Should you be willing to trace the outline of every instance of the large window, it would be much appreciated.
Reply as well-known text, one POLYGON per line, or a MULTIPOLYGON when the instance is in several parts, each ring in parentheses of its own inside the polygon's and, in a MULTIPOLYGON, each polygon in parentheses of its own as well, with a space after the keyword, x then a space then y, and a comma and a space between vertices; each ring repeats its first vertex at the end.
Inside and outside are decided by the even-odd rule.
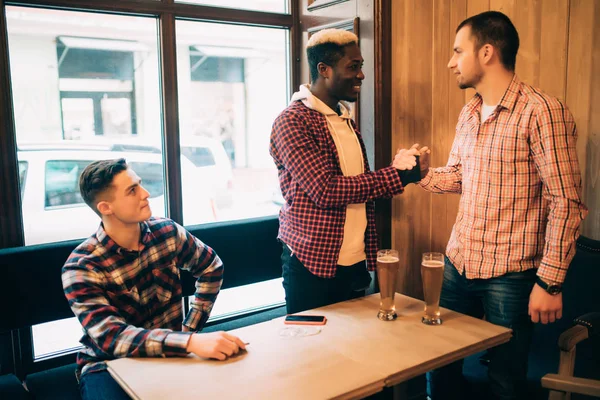
MULTIPOLYGON (((153 195, 151 205, 155 216, 166 216, 161 141, 160 87, 156 19, 19 7, 7 7, 11 76, 19 163, 27 163, 27 179, 21 179, 22 205, 25 245, 86 237, 96 231, 99 219, 83 202, 79 193, 78 180, 83 168, 97 159, 126 158, 143 179, 153 195)), ((211 206, 214 199, 207 197, 201 202, 205 212, 194 212, 198 222, 214 222, 215 218, 211 206)), ((194 166, 185 160, 186 170, 194 166)))
MULTIPOLYGON (((186 226, 276 215, 281 204, 272 199, 278 188, 276 171, 267 150, 272 121, 286 105, 289 97, 290 69, 289 0, 191 0, 178 2, 220 8, 217 13, 212 9, 175 5, 176 13, 165 6, 165 14, 175 14, 175 26, 166 25, 167 35, 175 34, 176 71, 160 69, 170 45, 159 32, 161 11, 140 16, 137 9, 103 12, 81 9, 75 11, 23 6, 27 1, 5 6, 16 140, 24 238, 24 245, 48 243, 72 239, 83 239, 96 231, 99 217, 83 203, 78 186, 79 175, 88 164, 97 159, 125 158, 142 179, 151 196, 151 207, 155 216, 181 215, 186 226), (179 109, 174 113, 170 108, 165 89, 176 83, 179 109), (179 163, 181 186, 173 183, 172 168, 174 162, 179 163), (250 10, 246 26, 240 22, 240 12, 233 9, 250 10), (171 140, 174 126, 179 128, 179 142, 171 140), (180 158, 173 160, 167 157, 178 146, 180 158), (203 18, 192 9, 205 10, 211 18, 203 18), (166 54, 158 49, 166 45, 166 54), (172 200, 182 198, 182 205, 172 200), (178 119, 177 126, 169 122, 178 119)), ((211 316, 212 320, 283 304, 284 296, 280 278, 222 290, 211 316)), ((75 317, 33 326, 31 353, 35 359, 44 359, 78 348, 81 328, 75 317)), ((227 268, 245 267, 252 275, 251 263, 227 268)))
MULTIPOLYGON (((180 98, 186 100, 179 103, 181 153, 196 165, 195 173, 190 174, 190 181, 183 181, 183 187, 197 185, 199 191, 210 191, 214 194, 216 218, 221 221, 277 214, 280 206, 271 199, 278 186, 276 170, 268 151, 271 126, 278 113, 285 108, 288 95, 286 55, 287 30, 184 21, 177 21, 178 59, 183 61, 178 64, 178 83, 180 98)), ((184 223, 189 224, 201 223, 197 216, 189 213, 189 205, 196 202, 197 192, 184 192, 184 223)))
MULTIPOLYGON (((124 157, 131 161, 151 158, 155 169, 162 169, 161 156, 162 141, 159 73, 156 19, 13 7, 7 10, 17 140, 19 144, 18 160, 36 159, 28 167, 29 178, 22 183, 25 244, 32 244, 86 237, 94 231, 99 219, 85 206, 72 211, 80 216, 55 231, 35 223, 41 219, 50 221, 61 218, 81 203, 73 201, 78 195, 77 179, 86 164, 96 159, 124 157), (87 153, 88 158, 79 160, 80 167, 69 170, 65 175, 73 185, 70 192, 56 194, 45 174, 48 166, 74 161, 70 156, 73 151, 100 144, 107 146, 87 153), (155 148, 157 155, 139 154, 137 145, 155 148), (126 151, 115 151, 114 145, 129 144, 126 151), (53 143, 52 151, 40 147, 49 142, 53 143), (36 55, 36 63, 27 62, 36 55)), ((272 198, 278 187, 276 171, 267 149, 272 121, 285 106, 288 97, 287 30, 202 22, 176 21, 177 38, 181 172, 183 195, 183 221, 186 225, 276 215, 281 205, 272 198)), ((165 200, 163 195, 153 206, 154 215, 165 215, 165 200)), ((148 184, 164 187, 164 182, 143 180, 148 184)))

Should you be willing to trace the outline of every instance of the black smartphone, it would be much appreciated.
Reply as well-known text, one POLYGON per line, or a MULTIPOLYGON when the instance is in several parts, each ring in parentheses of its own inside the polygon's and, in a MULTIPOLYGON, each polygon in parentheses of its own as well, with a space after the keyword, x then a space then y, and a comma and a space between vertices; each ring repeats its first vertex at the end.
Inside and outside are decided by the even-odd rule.
POLYGON ((309 325, 324 325, 327 320, 325 316, 317 315, 286 315, 284 322, 286 324, 309 325))

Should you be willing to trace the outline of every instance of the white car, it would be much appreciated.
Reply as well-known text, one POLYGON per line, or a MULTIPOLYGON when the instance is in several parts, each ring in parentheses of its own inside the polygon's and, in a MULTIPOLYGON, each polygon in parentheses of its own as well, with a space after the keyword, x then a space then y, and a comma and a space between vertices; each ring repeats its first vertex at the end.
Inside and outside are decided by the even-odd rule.
MULTIPOLYGON (((83 201, 80 194, 78 182, 80 174, 87 165, 95 160, 106 159, 125 158, 130 166, 142 179, 143 185, 150 193, 150 204, 154 216, 165 216, 165 188, 162 155, 157 148, 138 146, 133 148, 122 145, 87 145, 77 142, 60 142, 52 144, 18 144, 18 155, 25 241, 26 245, 89 237, 97 229, 100 219, 83 201)), ((182 189, 185 197, 194 201, 185 201, 183 205, 184 222, 189 225, 216 221, 214 202, 214 193, 209 189, 185 182, 197 182, 197 172, 195 167, 187 158, 181 157, 182 177, 182 189)))
MULTIPOLYGON (((231 207, 233 202, 233 171, 231 162, 221 142, 215 139, 207 137, 182 134, 180 138, 180 148, 181 156, 187 158, 196 167, 195 184, 213 191, 215 198, 215 204, 218 209, 225 209, 231 207)), ((98 144, 120 148, 126 151, 136 151, 152 146, 159 152, 163 146, 157 137, 150 138, 136 137, 118 138, 116 143, 114 138, 96 137, 92 139, 86 139, 85 143, 98 144)))
POLYGON ((216 206, 221 209, 231 207, 233 202, 233 195, 232 191, 233 181, 233 172, 231 162, 221 142, 215 139, 198 136, 181 136, 180 143, 181 155, 187 157, 196 167, 202 180, 202 184, 211 184, 215 191, 216 206))

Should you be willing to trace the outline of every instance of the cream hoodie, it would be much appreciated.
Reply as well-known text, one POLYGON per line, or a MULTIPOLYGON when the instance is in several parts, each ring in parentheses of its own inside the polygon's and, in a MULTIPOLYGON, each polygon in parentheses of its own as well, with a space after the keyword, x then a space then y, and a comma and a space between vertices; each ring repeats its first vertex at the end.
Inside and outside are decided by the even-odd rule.
MULTIPOLYGON (((339 115, 309 91, 310 85, 301 85, 299 92, 294 93, 291 101, 301 100, 305 106, 321 113, 326 117, 330 133, 337 149, 340 165, 344 176, 355 176, 363 173, 365 167, 362 152, 358 138, 350 122, 351 117, 347 105, 341 101, 338 105, 343 114, 339 115)), ((353 265, 366 259, 365 246, 365 233, 367 226, 366 203, 347 205, 343 240, 338 260, 338 265, 347 266, 353 265)))

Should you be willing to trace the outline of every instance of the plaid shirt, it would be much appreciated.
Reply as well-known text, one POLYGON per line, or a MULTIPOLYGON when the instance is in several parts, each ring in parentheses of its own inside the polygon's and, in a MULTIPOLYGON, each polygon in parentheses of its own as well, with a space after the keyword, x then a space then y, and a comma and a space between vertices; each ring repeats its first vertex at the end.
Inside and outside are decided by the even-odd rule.
POLYGON ((73 251, 62 270, 63 287, 70 306, 82 325, 84 334, 80 342, 86 347, 77 355, 78 373, 86 373, 107 369, 104 360, 126 357, 184 356, 191 332, 182 332, 182 291, 179 272, 179 268, 188 270, 197 278, 195 299, 183 324, 193 331, 200 329, 207 320, 221 286, 223 269, 221 261, 214 251, 170 219, 151 218, 141 224, 141 247, 139 251, 129 251, 116 244, 107 234, 101 224, 96 233, 81 244, 73 251))
POLYGON ((581 201, 581 179, 576 150, 576 129, 573 116, 561 102, 520 81, 515 75, 498 106, 484 123, 480 123, 481 98, 478 94, 463 108, 458 121, 454 143, 446 167, 433 169, 421 182, 422 187, 436 193, 462 193, 457 218, 447 248, 447 255, 461 274, 465 269, 467 278, 488 278, 539 267, 537 274, 548 281, 563 282, 570 263, 574 255, 579 226, 588 211, 581 201))
POLYGON ((359 140, 365 162, 364 174, 354 176, 344 176, 341 169, 337 150, 329 130, 326 117, 320 113, 307 107, 300 101, 295 101, 282 112, 274 122, 270 142, 270 152, 277 167, 281 190, 286 202, 282 207, 279 215, 280 225, 278 238, 289 245, 300 262, 312 273, 320 277, 331 278, 335 276, 339 254, 342 243, 347 204, 366 203, 367 227, 365 234, 365 248, 368 269, 374 270, 377 250, 377 241, 373 200, 379 198, 389 198, 403 191, 403 187, 396 169, 390 166, 373 172, 369 169, 365 147, 361 136, 352 123, 359 140))

